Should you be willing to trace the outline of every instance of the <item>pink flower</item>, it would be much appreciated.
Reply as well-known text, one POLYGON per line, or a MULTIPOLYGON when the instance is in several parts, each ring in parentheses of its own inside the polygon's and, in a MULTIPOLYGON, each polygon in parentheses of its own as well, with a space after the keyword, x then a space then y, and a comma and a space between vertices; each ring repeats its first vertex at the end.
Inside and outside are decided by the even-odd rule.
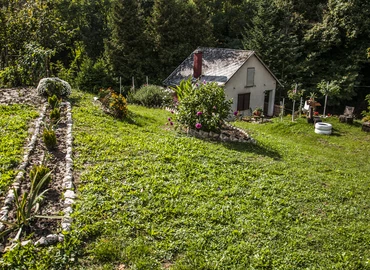
POLYGON ((213 109, 216 110, 216 106, 213 106, 213 109))
POLYGON ((171 120, 170 125, 173 126, 173 122, 171 120))
POLYGON ((174 111, 173 110, 169 111, 173 114, 174 114, 174 111))
POLYGON ((203 112, 199 111, 197 112, 197 116, 199 116, 203 114, 203 112))
POLYGON ((171 121, 171 118, 169 116, 168 121, 171 121))
POLYGON ((201 123, 196 123, 195 127, 197 128, 195 129, 201 129, 202 126, 201 123))
POLYGON ((206 84, 206 82, 207 81, 203 80, 203 84, 206 84))
POLYGON ((234 114, 234 116, 237 116, 238 115, 238 111, 235 111, 234 114))

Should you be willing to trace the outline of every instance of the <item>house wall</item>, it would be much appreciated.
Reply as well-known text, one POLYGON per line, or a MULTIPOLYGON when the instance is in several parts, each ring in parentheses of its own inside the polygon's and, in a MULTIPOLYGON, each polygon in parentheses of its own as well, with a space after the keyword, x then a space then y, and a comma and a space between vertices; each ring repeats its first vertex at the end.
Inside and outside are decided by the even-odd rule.
MULTIPOLYGON (((228 99, 233 99, 232 110, 236 112, 237 108, 238 94, 250 93, 250 108, 253 110, 258 107, 264 109, 265 91, 273 90, 269 94, 269 99, 268 112, 264 112, 265 116, 266 115, 272 116, 273 114, 276 85, 277 82, 267 69, 263 65, 254 54, 247 61, 234 75, 227 83, 225 86, 225 92, 228 99), (247 69, 251 67, 255 67, 254 86, 250 87, 247 87, 247 69)), ((249 115, 249 110, 243 111, 243 115, 249 115)))

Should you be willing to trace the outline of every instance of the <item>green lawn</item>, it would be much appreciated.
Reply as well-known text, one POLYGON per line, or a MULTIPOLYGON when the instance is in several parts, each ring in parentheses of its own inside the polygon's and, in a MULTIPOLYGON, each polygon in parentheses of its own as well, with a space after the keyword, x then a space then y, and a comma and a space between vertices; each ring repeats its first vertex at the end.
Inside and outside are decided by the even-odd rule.
POLYGON ((0 105, 0 195, 4 195, 9 185, 13 182, 15 175, 15 170, 21 161, 24 151, 23 146, 28 135, 28 125, 29 121, 37 117, 38 113, 31 107, 23 105, 8 105, 10 106, 0 105))
POLYGON ((370 187, 370 135, 362 132, 360 127, 341 124, 335 119, 327 120, 333 124, 335 132, 332 136, 316 135, 312 126, 301 120, 294 124, 288 120, 262 125, 239 122, 235 124, 249 131, 259 144, 224 143, 208 141, 180 135, 165 125, 171 114, 163 110, 146 108, 139 106, 129 106, 131 117, 128 121, 117 121, 103 113, 98 106, 93 104, 93 96, 78 92, 73 95, 74 142, 75 172, 80 176, 77 184, 79 199, 75 206, 73 230, 66 238, 67 242, 54 248, 42 249, 37 256, 19 249, 9 255, 6 260, 14 260, 13 266, 21 264, 41 269, 61 268, 74 262, 73 267, 82 269, 139 269, 370 269, 370 208, 369 203, 370 187))

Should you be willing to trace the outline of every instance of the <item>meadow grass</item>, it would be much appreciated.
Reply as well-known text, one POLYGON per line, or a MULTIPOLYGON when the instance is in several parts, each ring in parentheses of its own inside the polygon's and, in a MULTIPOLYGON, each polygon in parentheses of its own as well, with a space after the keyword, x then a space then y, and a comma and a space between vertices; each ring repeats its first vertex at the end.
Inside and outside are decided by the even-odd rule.
POLYGON ((165 124, 174 115, 164 110, 130 105, 130 119, 119 121, 105 114, 90 94, 76 92, 72 95, 75 175, 78 197, 74 209, 72 230, 58 246, 38 249, 31 245, 20 247, 5 255, 4 263, 12 269, 25 267, 29 269, 300 269, 368 269, 370 260, 370 209, 369 204, 370 136, 358 127, 339 123, 337 119, 326 119, 334 126, 334 134, 330 136, 316 135, 313 127, 300 118, 295 124, 286 119, 282 123, 277 118, 274 123, 256 124, 241 122, 232 123, 246 130, 257 140, 258 144, 227 143, 198 139, 181 134, 165 124))
POLYGON ((23 151, 23 146, 28 135, 28 125, 29 121, 37 117, 38 113, 30 106, 20 105, 14 104, 16 105, 0 105, 0 194, 3 196, 14 179, 16 171, 16 168, 22 159, 23 151))
POLYGON ((73 112, 74 123, 75 167, 80 176, 78 184, 79 200, 76 206, 74 229, 78 231, 86 244, 83 250, 84 254, 79 263, 82 268, 110 269, 122 264, 132 269, 301 269, 354 269, 367 268, 370 260, 369 208, 370 136, 357 127, 338 123, 336 119, 327 119, 334 127, 334 134, 330 136, 316 135, 313 127, 300 118, 295 124, 287 120, 260 125, 238 122, 234 124, 247 130, 257 140, 258 144, 224 143, 198 139, 178 133, 165 125, 171 113, 158 109, 150 109, 139 106, 129 106, 131 117, 125 121, 118 121, 106 115, 92 101, 92 96, 79 93, 73 112))

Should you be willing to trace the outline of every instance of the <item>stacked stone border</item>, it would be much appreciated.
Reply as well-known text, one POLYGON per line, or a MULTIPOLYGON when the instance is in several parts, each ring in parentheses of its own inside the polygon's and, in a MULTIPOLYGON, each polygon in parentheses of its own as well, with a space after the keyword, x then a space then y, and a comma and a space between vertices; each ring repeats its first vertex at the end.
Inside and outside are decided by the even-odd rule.
MULTIPOLYGON (((64 213, 61 224, 62 229, 62 233, 56 234, 50 234, 45 237, 42 237, 33 243, 36 246, 43 246, 52 245, 58 242, 62 242, 64 238, 63 232, 69 232, 73 221, 70 215, 73 211, 72 206, 77 196, 74 190, 73 175, 72 144, 73 145, 72 127, 73 125, 71 107, 70 102, 62 102, 60 106, 66 106, 66 122, 67 126, 66 137, 66 152, 65 161, 66 169, 63 181, 63 185, 64 191, 63 195, 64 199, 64 206, 63 213, 64 213)), ((0 209, 0 232, 5 229, 5 225, 1 221, 2 220, 7 221, 9 211, 15 198, 14 193, 14 189, 19 191, 22 179, 24 178, 24 173, 29 161, 29 158, 36 145, 37 137, 40 132, 40 128, 46 112, 47 104, 44 104, 40 115, 35 123, 34 134, 33 134, 30 142, 25 149, 26 149, 22 162, 18 169, 20 170, 4 201, 5 206, 0 209)), ((30 244, 31 240, 21 241, 21 245, 25 245, 30 244)), ((13 243, 10 249, 14 248, 18 243, 13 243)))

